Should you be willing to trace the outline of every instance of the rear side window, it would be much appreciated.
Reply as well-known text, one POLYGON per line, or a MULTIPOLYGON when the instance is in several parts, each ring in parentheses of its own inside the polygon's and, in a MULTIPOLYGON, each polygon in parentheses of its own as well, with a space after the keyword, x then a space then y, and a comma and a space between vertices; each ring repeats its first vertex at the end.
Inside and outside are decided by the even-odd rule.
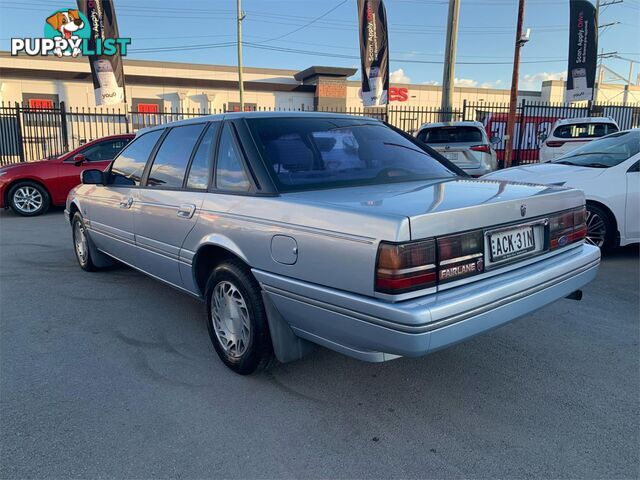
POLYGON ((155 145, 162 134, 164 130, 160 129, 149 132, 138 137, 124 149, 118 157, 114 160, 111 170, 111 178, 110 182, 112 185, 131 186, 138 186, 140 182, 147 161, 155 145))
POLYGON ((199 145, 192 161, 187 181, 186 187, 192 189, 207 189, 209 181, 209 176, 211 169, 211 160, 213 157, 213 151, 216 136, 219 130, 219 123, 217 122, 210 125, 209 128, 203 137, 199 145))
POLYGON ((249 178, 243 164, 240 150, 235 140, 230 124, 226 122, 222 132, 217 160, 216 173, 216 187, 221 190, 247 192, 250 188, 249 178))
POLYGON ((478 128, 469 126, 446 126, 444 127, 437 127, 425 129, 418 134, 418 138, 425 143, 481 143, 483 140, 482 132, 478 128))
POLYGON ((608 123, 581 123, 583 124, 564 125, 557 127, 552 136, 559 138, 575 139, 584 138, 595 138, 604 136, 618 131, 618 129, 615 125, 608 123))
POLYGON ((159 148, 152 165, 147 182, 147 186, 153 186, 175 188, 181 188, 189 160, 196 143, 205 125, 203 124, 195 124, 175 127, 170 130, 159 148))

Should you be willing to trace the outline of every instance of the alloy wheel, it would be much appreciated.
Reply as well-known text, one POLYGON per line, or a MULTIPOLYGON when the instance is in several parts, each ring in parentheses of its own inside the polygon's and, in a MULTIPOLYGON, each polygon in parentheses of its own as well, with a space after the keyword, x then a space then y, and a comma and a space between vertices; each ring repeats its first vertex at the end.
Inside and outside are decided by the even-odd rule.
POLYGON ((78 258, 83 265, 87 262, 88 254, 88 244, 84 228, 81 221, 77 220, 74 225, 73 235, 75 248, 78 258))
POLYGON ((604 219, 597 213, 587 210, 587 219, 586 217, 587 228, 586 243, 602 248, 605 242, 607 231, 607 227, 604 219))
POLYGON ((22 212, 28 214, 33 213, 42 208, 44 199, 40 191, 34 187, 30 186, 22 186, 16 190, 13 196, 13 202, 16 208, 22 212))
POLYGON ((215 286, 212 297, 211 308, 213 326, 217 338, 220 344, 226 353, 233 357, 240 357, 244 354, 248 347, 251 333, 251 325, 249 311, 247 305, 243 296, 237 287, 232 283, 228 281, 221 281, 215 286))

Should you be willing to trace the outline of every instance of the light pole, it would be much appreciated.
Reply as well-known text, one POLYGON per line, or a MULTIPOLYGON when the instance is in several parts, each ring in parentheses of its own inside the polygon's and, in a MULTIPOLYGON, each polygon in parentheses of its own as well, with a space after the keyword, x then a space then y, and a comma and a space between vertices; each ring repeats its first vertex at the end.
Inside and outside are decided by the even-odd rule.
POLYGON ((241 8, 241 0, 237 0, 237 45, 238 67, 239 98, 240 107, 240 111, 244 111, 244 97, 243 76, 242 53, 242 22, 245 16, 241 8))
POLYGON ((519 0, 514 56, 509 109, 507 121, 506 133, 504 138, 505 142, 505 146, 504 167, 507 168, 511 166, 513 158, 513 141, 517 101, 519 73, 520 55, 520 49, 528 40, 528 34, 523 37, 522 30, 524 16, 525 0, 519 0))

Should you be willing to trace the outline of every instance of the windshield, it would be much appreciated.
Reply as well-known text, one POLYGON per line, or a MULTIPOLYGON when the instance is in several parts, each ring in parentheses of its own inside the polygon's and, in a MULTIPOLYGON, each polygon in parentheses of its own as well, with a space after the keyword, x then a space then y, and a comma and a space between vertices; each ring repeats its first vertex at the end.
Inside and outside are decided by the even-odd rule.
POLYGON ((452 143, 479 143, 483 142, 482 132, 478 128, 469 126, 445 126, 443 127, 436 127, 424 129, 418 134, 418 138, 422 141, 429 144, 452 143))
POLYGON ((570 152, 552 162, 557 163, 584 166, 598 168, 607 168, 615 166, 640 152, 640 130, 632 130, 616 133, 608 136, 591 142, 570 152))
POLYGON ((251 132, 272 176, 280 189, 286 191, 370 184, 379 184, 457 176, 453 169, 449 169, 411 140, 381 123, 367 119, 335 118, 280 118, 246 119, 251 132))

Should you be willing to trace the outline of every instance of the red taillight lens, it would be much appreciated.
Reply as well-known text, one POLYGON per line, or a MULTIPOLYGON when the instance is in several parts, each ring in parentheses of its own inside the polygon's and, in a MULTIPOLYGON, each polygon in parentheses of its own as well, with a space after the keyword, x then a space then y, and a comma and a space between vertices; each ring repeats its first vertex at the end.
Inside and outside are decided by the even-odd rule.
POLYGON ((436 256, 434 239, 427 240, 403 244, 396 244, 381 242, 379 246, 375 285, 377 291, 384 293, 397 294, 436 286, 436 267, 435 262, 436 256))
POLYGON ((486 153, 490 153, 490 146, 488 145, 476 145, 470 147, 470 150, 486 153))
POLYGON ((481 230, 445 237, 437 238, 438 256, 438 282, 442 283, 459 279, 483 272, 484 268, 484 238, 481 230))
POLYGON ((550 248, 551 250, 563 247, 569 244, 582 240, 586 237, 586 210, 584 206, 580 208, 561 213, 557 215, 550 217, 550 248))
POLYGON ((376 271, 376 291, 384 293, 397 294, 433 287, 437 284, 468 277, 484 271, 484 239, 482 230, 416 242, 401 244, 381 242, 378 252, 378 259, 376 271), (438 261, 436 264, 436 249, 438 261))
POLYGON ((586 215, 586 207, 581 207, 580 209, 574 210, 574 230, 572 234, 572 242, 583 240, 585 239, 587 234, 586 215))
POLYGON ((548 141, 544 144, 549 147, 559 147, 563 146, 565 142, 561 141, 548 141))

